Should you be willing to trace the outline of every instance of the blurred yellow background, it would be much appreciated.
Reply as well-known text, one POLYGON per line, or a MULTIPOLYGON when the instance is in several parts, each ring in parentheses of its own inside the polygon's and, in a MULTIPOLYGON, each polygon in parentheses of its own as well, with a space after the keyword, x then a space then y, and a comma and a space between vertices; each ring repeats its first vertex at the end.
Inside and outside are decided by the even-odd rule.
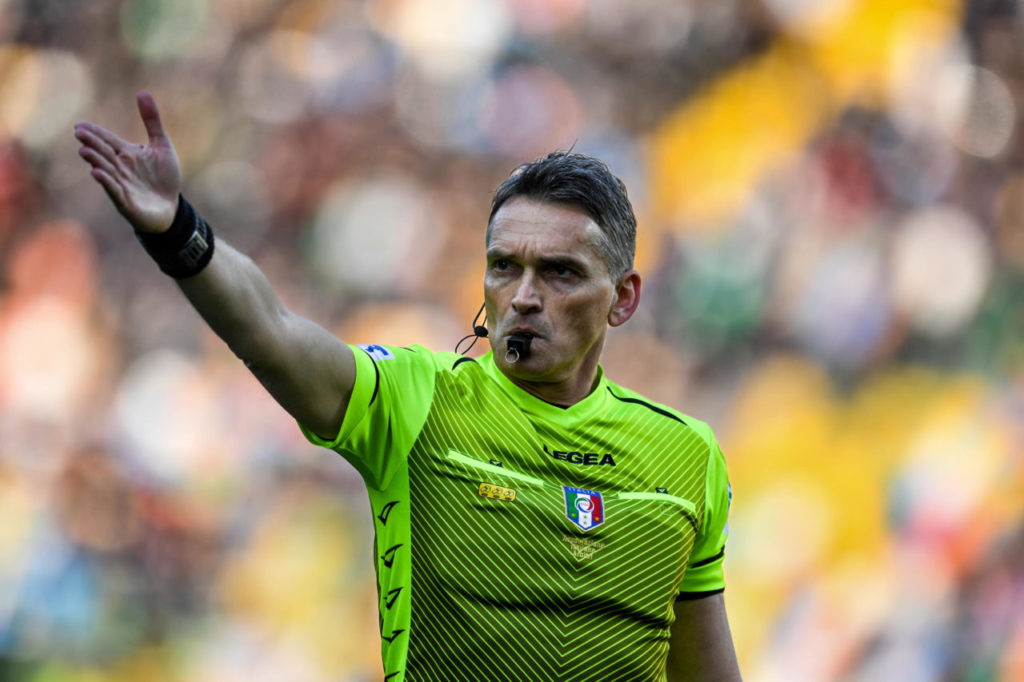
POLYGON ((255 258, 288 304, 354 342, 455 347, 481 301, 483 234, 491 193, 515 164, 561 147, 601 156, 627 184, 641 223, 637 263, 646 281, 641 313, 609 337, 604 363, 611 378, 712 424, 726 452, 734 492, 727 560, 727 605, 745 679, 753 681, 1024 680, 1024 2, 999 0, 50 0, 0 3, 0 654, 0 678, 33 682, 380 680, 371 523, 362 483, 347 462, 312 447, 146 257, 77 156, 72 123, 86 118, 143 142, 133 94, 153 91, 186 170, 186 195, 222 236, 255 258))

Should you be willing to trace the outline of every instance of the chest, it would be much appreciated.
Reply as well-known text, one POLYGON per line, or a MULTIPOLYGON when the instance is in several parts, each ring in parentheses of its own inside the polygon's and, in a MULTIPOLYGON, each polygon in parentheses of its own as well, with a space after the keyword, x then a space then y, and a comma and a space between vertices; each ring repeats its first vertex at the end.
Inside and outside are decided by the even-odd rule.
POLYGON ((664 621, 684 574, 700 522, 704 493, 703 461, 696 446, 633 431, 627 419, 599 418, 569 428, 527 415, 498 393, 485 396, 456 394, 438 399, 409 458, 413 540, 419 565, 417 572, 432 590, 448 593, 467 604, 498 603, 504 608, 534 610, 577 605, 581 615, 600 604, 640 620, 664 621))

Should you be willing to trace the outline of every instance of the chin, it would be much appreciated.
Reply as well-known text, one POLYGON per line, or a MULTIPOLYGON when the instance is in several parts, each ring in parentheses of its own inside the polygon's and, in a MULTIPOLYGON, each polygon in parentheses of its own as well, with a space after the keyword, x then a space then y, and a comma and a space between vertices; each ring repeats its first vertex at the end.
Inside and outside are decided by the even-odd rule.
POLYGON ((532 354, 527 358, 521 359, 514 363, 507 362, 504 358, 504 353, 502 353, 502 363, 508 369, 510 373, 518 375, 535 374, 542 371, 543 367, 538 358, 532 354))
POLYGON ((513 364, 504 359, 506 350, 503 348, 495 351, 495 357, 500 359, 500 364, 511 374, 518 375, 532 374, 542 369, 541 363, 539 363, 540 358, 532 352, 527 358, 521 358, 513 364))
POLYGON ((526 381, 544 383, 558 381, 558 377, 555 374, 555 368, 545 358, 533 355, 528 358, 517 362, 513 364, 505 363, 506 370, 509 375, 518 379, 526 381))

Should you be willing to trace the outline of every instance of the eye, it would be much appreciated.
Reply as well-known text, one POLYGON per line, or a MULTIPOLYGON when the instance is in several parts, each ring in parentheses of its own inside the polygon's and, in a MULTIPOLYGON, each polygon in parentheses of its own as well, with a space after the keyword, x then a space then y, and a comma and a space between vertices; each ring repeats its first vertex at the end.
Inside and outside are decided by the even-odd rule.
POLYGON ((509 260, 505 258, 498 258, 493 260, 491 264, 491 268, 496 271, 506 271, 511 268, 511 264, 509 260))
POLYGON ((576 270, 569 266, 561 263, 554 263, 549 266, 548 271, 557 278, 568 278, 577 275, 576 270))

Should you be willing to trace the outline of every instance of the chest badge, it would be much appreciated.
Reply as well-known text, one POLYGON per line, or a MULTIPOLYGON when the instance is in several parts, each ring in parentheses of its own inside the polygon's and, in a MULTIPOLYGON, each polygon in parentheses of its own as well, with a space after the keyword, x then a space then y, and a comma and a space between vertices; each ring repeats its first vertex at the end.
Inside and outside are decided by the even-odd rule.
POLYGON ((516 490, 488 483, 480 483, 478 490, 478 495, 491 499, 495 499, 507 502, 513 502, 516 498, 516 490))
POLYGON ((605 518, 602 496, 599 492, 567 486, 563 486, 567 518, 582 530, 588 531, 604 522, 605 518))

